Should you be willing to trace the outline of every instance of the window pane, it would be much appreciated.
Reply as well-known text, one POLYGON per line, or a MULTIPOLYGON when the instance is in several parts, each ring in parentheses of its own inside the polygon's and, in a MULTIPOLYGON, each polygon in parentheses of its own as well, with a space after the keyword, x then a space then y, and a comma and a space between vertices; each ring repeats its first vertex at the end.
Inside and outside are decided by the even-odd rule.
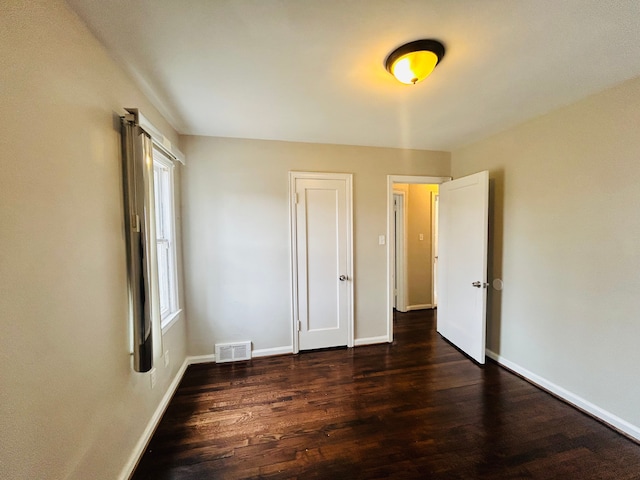
POLYGON ((154 193, 156 228, 157 262, 157 278, 161 318, 163 322, 178 310, 178 295, 176 281, 176 258, 173 228, 174 223, 173 200, 173 165, 170 159, 163 153, 158 150, 154 149, 154 193))
POLYGON ((169 264, 168 260, 169 256, 168 244, 165 242, 158 242, 157 245, 158 267, 158 280, 159 286, 160 306, 161 316, 163 316, 170 311, 170 297, 169 280, 170 276, 169 269, 169 264))
POLYGON ((154 185, 155 207, 156 233, 157 238, 164 238, 164 204, 163 200, 166 195, 162 177, 162 167, 156 164, 154 166, 154 185))

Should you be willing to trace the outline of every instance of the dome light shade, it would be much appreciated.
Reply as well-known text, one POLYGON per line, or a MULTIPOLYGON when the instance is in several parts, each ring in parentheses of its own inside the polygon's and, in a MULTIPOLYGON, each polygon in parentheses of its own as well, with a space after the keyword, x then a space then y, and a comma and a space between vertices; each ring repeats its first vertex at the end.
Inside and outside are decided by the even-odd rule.
POLYGON ((401 46, 389 54, 385 62, 386 69, 399 81, 405 84, 414 84, 425 79, 433 70, 443 57, 445 52, 444 45, 438 40, 419 40, 411 42, 401 46))

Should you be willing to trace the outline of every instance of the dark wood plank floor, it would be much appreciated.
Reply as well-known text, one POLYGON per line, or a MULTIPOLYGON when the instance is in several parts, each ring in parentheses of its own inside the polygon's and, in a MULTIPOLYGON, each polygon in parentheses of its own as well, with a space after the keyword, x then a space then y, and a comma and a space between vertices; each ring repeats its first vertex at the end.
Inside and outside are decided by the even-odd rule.
POLYGON ((484 368, 474 364, 437 335, 431 310, 396 315, 396 341, 391 345, 380 345, 257 359, 241 364, 207 364, 190 366, 134 475, 134 479, 291 479, 425 479, 640 479, 640 446, 490 362, 484 368))

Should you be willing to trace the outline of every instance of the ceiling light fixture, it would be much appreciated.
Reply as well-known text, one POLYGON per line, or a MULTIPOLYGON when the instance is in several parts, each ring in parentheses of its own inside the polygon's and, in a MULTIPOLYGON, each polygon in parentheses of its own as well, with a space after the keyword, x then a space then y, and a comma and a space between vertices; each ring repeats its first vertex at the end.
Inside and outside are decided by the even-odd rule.
POLYGON ((423 80, 430 75, 434 68, 442 59, 445 53, 445 47, 441 42, 431 39, 424 39, 410 42, 399 47, 389 54, 385 62, 386 69, 399 81, 405 84, 414 84, 423 80))

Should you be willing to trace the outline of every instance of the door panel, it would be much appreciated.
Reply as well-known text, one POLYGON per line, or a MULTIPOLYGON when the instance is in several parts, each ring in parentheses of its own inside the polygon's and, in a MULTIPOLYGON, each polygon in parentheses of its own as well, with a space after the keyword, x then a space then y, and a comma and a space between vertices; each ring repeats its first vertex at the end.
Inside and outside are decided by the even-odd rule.
POLYGON ((479 363, 485 363, 487 267, 488 205, 488 172, 484 171, 473 175, 441 184, 439 193, 438 284, 438 310, 437 331, 444 337, 479 363))
POLYGON ((299 322, 298 345, 300 350, 331 347, 351 344, 350 339, 352 280, 350 260, 351 245, 350 206, 350 178, 334 178, 330 173, 323 178, 318 174, 313 174, 313 178, 294 178, 292 187, 295 193, 294 250, 295 276, 297 308, 295 314, 299 322))

